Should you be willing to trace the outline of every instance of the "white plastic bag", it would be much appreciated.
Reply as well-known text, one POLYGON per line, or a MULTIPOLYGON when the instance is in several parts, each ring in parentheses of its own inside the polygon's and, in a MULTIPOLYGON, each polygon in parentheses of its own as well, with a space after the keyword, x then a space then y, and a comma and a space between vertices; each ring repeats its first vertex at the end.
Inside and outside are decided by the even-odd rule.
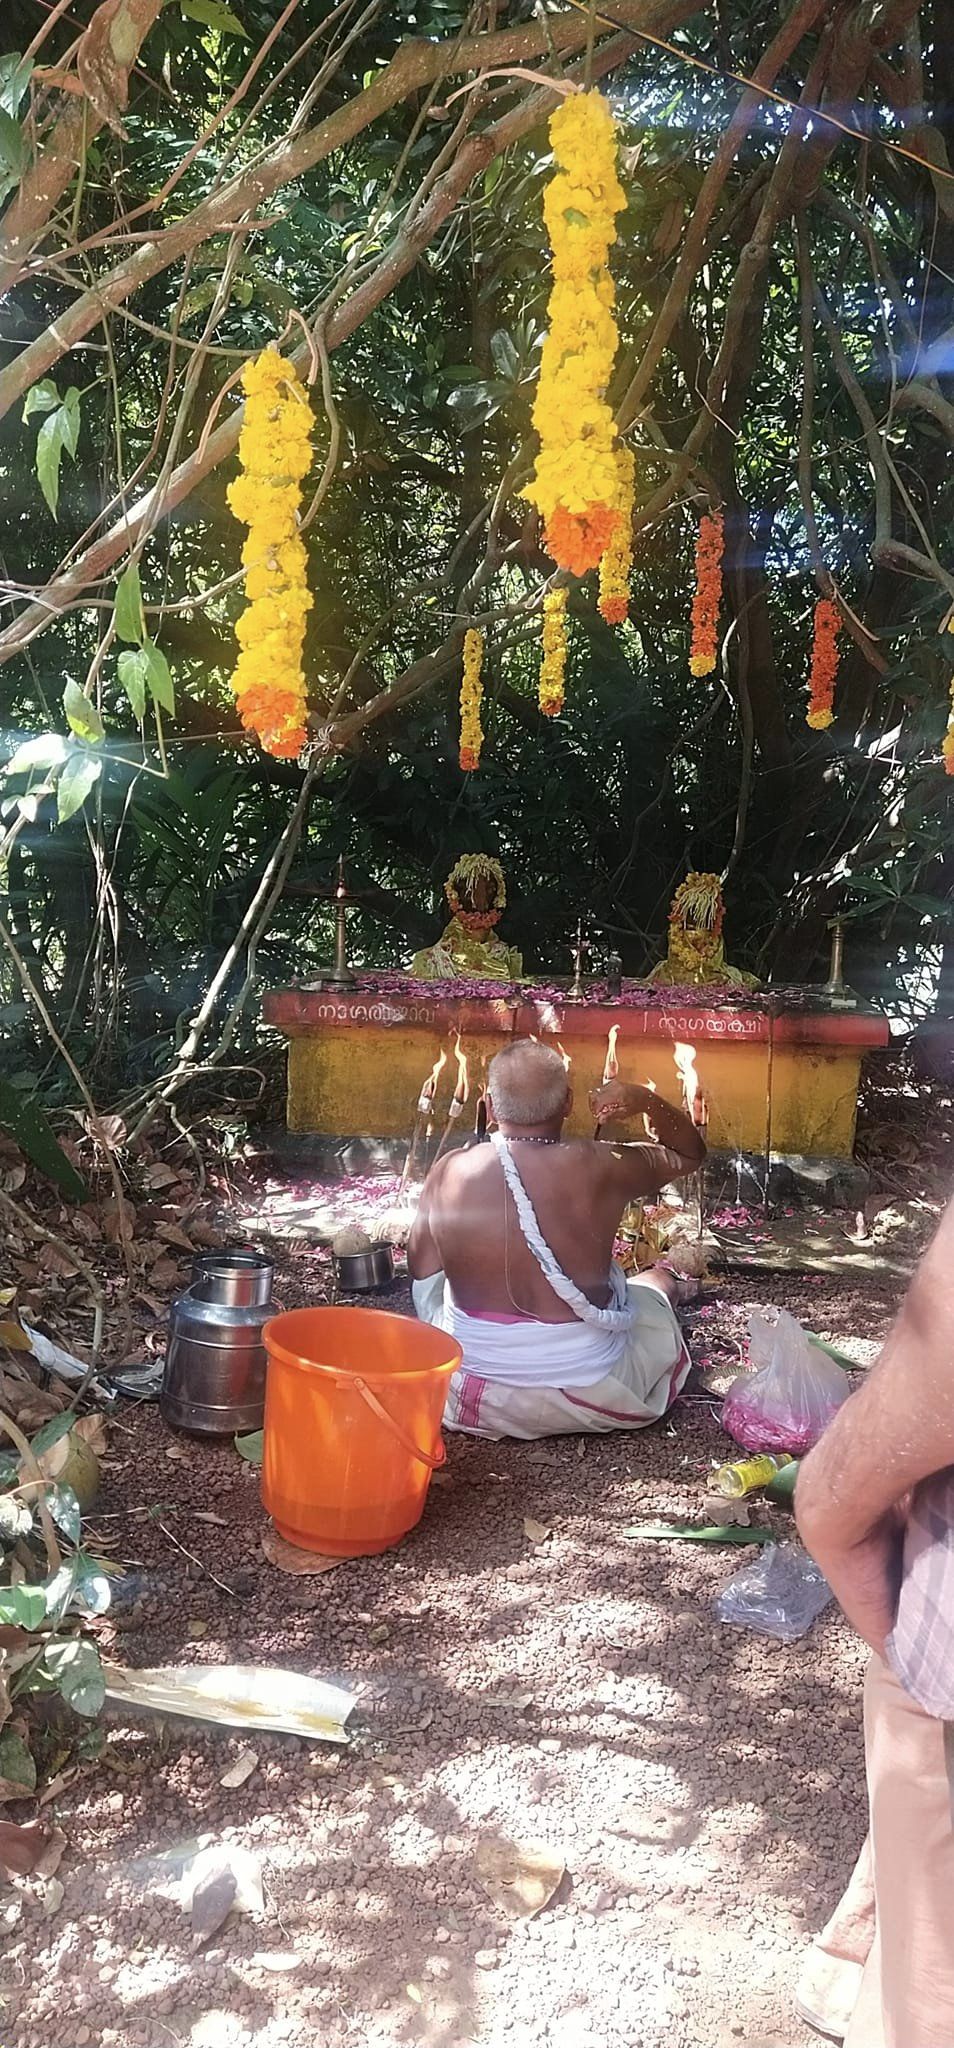
POLYGON ((786 1451, 798 1456, 811 1448, 850 1393, 850 1383, 843 1369, 810 1341, 799 1322, 782 1309, 774 1325, 758 1312, 749 1319, 750 1356, 757 1369, 739 1377, 728 1390, 722 1410, 723 1425, 741 1446, 752 1452, 786 1451))
POLYGON ((784 1642, 792 1642, 804 1635, 834 1596, 818 1566, 797 1544, 770 1545, 729 1580, 715 1600, 716 1617, 733 1626, 750 1629, 784 1642))

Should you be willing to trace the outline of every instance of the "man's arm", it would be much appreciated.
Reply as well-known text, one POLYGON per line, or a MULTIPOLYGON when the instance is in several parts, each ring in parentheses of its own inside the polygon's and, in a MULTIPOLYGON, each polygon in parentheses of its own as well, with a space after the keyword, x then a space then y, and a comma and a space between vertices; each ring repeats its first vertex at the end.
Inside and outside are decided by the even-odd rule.
POLYGON ((880 1359, 864 1386, 847 1401, 802 1466, 796 1489, 796 1519, 802 1538, 828 1579, 850 1622, 879 1654, 894 1623, 905 1498, 920 1481, 954 1463, 954 1206, 952 1202, 916 1273, 880 1359))
POLYGON ((440 1161, 432 1168, 423 1185, 417 1210, 408 1240, 407 1253, 408 1272, 411 1280, 421 1280, 431 1277, 442 1269, 443 1262, 433 1234, 432 1221, 432 1201, 435 1183, 442 1177, 446 1161, 440 1161))
POLYGON ((620 1167, 627 1200, 653 1195, 673 1181, 698 1170, 706 1155, 705 1143, 690 1117, 646 1086, 616 1081, 607 1083, 592 1092, 589 1099, 598 1128, 616 1119, 627 1120, 641 1115, 653 1142, 628 1146, 613 1155, 620 1167))

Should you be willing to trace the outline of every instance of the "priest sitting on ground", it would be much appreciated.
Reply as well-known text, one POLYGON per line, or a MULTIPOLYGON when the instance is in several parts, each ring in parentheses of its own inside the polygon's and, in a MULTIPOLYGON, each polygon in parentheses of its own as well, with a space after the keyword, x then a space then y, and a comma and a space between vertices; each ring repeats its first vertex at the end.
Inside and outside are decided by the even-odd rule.
POLYGON ((462 1345, 463 1364, 452 1380, 444 1423, 451 1428, 499 1440, 645 1426, 663 1416, 688 1376, 690 1361, 675 1311, 688 1289, 677 1275, 658 1265, 628 1281, 611 1257, 622 1214, 630 1202, 656 1197, 666 1184, 699 1168, 705 1147, 690 1118, 645 1087, 612 1080, 589 1096, 596 1124, 640 1117, 652 1140, 623 1146, 562 1136, 573 1101, 563 1061, 555 1051, 533 1040, 518 1040, 495 1056, 488 1073, 488 1118, 496 1126, 489 1143, 452 1153, 437 1164, 426 1180, 407 1252, 417 1315, 450 1331, 462 1345))

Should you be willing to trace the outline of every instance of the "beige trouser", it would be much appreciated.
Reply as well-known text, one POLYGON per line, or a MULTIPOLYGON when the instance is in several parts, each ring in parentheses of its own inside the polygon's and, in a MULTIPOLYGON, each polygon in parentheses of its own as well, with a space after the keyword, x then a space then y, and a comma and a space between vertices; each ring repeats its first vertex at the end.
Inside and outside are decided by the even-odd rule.
POLYGON ((799 1988, 800 2001, 837 2035, 844 2031, 845 2048, 954 2048, 954 1832, 944 1724, 923 1712, 878 1657, 871 1657, 865 1685, 866 1764, 869 1802, 869 1836, 841 1903, 808 1957, 799 1988))

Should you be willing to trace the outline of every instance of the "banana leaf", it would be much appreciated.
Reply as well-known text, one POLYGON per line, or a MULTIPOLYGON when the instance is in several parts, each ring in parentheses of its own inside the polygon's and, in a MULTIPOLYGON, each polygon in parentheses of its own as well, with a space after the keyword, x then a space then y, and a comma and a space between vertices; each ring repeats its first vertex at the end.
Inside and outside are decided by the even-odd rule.
POLYGON ((684 1522, 637 1525, 622 1531, 624 1538, 632 1543, 644 1540, 685 1541, 715 1545, 747 1545, 771 1543, 776 1540, 771 1530, 757 1527, 736 1525, 701 1525, 684 1522))

